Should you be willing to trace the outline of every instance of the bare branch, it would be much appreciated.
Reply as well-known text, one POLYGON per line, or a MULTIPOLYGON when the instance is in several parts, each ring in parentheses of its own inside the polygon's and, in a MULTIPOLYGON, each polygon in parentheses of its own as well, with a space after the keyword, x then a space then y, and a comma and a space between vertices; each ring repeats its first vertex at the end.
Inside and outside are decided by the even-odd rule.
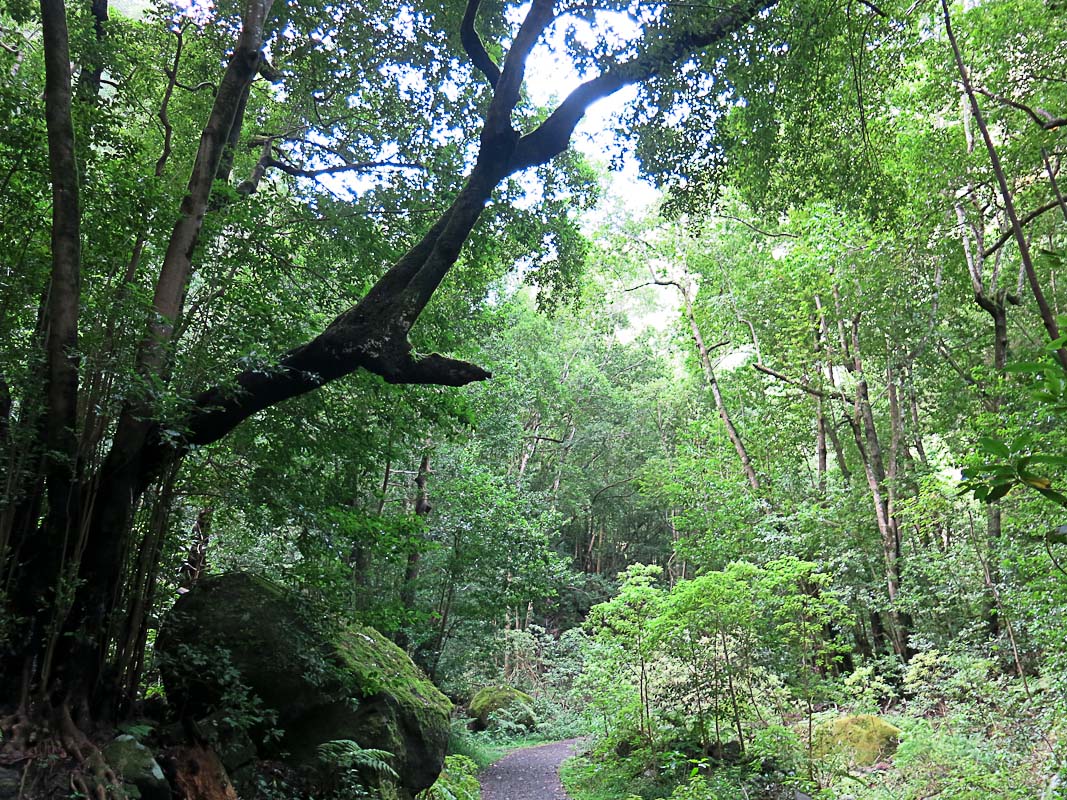
POLYGON ((170 68, 164 68, 164 74, 168 77, 168 81, 157 117, 162 125, 164 133, 164 140, 161 154, 155 165, 155 176, 161 177, 172 150, 173 128, 170 121, 168 111, 170 101, 173 95, 173 91, 177 83, 177 77, 183 46, 184 24, 173 31, 177 40, 174 58, 170 68))
POLYGON ((861 4, 881 17, 888 19, 889 15, 874 3, 867 0, 858 0, 861 4))
POLYGON ((672 286, 678 288, 680 291, 683 287, 678 282, 671 280, 664 280, 656 279, 622 290, 625 292, 631 292, 649 286, 672 286))
POLYGON ((175 84, 178 88, 194 93, 201 91, 204 89, 210 89, 213 95, 217 92, 217 87, 212 81, 203 81, 195 85, 190 85, 176 81, 175 84))
POLYGON ((998 102, 1024 112, 1037 124, 1045 130, 1053 130, 1067 124, 1067 117, 1057 118, 1043 109, 1030 107, 1022 103, 994 93, 980 87, 975 86, 973 91, 998 102))
POLYGON ((500 76, 500 69, 491 58, 485 48, 475 26, 480 0, 468 0, 461 26, 461 42, 471 60, 472 64, 485 75, 490 85, 495 88, 500 76))
MULTIPOLYGON (((1044 204, 1028 214, 1020 218, 1021 225, 1027 225, 1035 219, 1043 214, 1060 206, 1059 199, 1044 204)), ((987 258, 992 255, 1008 241, 1013 238, 1015 234, 1014 229, 1009 229, 1001 234, 993 244, 982 252, 982 257, 987 258)))
POLYGON ((794 379, 763 364, 752 364, 754 369, 787 384, 795 387, 810 395, 824 399, 836 399, 849 404, 855 404, 854 399, 837 390, 828 390, 815 388, 805 380, 794 379))

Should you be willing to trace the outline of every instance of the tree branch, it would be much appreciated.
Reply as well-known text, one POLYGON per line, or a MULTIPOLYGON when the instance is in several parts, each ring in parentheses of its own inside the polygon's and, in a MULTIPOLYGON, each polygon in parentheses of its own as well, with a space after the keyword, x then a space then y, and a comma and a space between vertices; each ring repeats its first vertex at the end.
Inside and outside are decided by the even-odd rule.
POLYGON ((751 230, 764 236, 776 238, 799 238, 798 234, 786 232, 773 232, 764 230, 745 220, 739 217, 720 213, 714 215, 720 218, 734 221, 743 225, 751 230))
POLYGON ((1024 112, 1037 124, 1045 130, 1053 130, 1067 124, 1067 117, 1056 118, 1048 112, 1040 108, 1034 109, 1024 104, 999 95, 980 87, 975 86, 973 91, 998 102, 1024 112))
POLYGON ((296 177, 313 178, 352 171, 366 171, 387 168, 420 170, 425 169, 421 165, 394 161, 374 161, 349 163, 328 167, 310 169, 297 167, 272 157, 266 160, 266 167, 275 168, 289 175, 296 177))
MULTIPOLYGON (((494 86, 494 94, 487 113, 482 135, 483 151, 486 145, 492 145, 497 138, 506 135, 509 140, 514 132, 511 125, 511 115, 519 99, 528 57, 544 30, 555 19, 553 11, 554 0, 533 0, 531 7, 524 20, 505 59, 500 75, 494 86)), ((507 141, 508 146, 514 145, 512 141, 507 141)))
POLYGON ((855 404, 854 399, 837 390, 821 390, 812 386, 805 380, 797 380, 764 365, 759 363, 753 364, 753 368, 758 371, 797 388, 810 395, 824 399, 836 399, 849 404, 855 404))
MULTIPOLYGON (((247 417, 282 401, 310 391, 362 368, 392 383, 429 383, 458 386, 490 377, 490 373, 477 366, 435 354, 415 356, 406 335, 444 276, 456 261, 462 247, 499 181, 520 168, 546 162, 566 148, 574 127, 590 103, 629 83, 646 78, 696 49, 721 40, 748 23, 775 0, 756 0, 730 9, 699 33, 684 33, 649 52, 582 85, 564 101, 554 115, 526 138, 525 148, 511 125, 511 114, 518 100, 528 54, 553 18, 553 0, 535 0, 504 63, 487 116, 477 162, 463 189, 418 243, 399 259, 357 304, 341 313, 317 338, 284 354, 274 366, 242 371, 229 385, 212 388, 196 397, 183 440, 186 445, 203 445, 222 438, 247 417)), ((160 443, 161 459, 168 445, 160 443)))
POLYGON ((750 22, 762 11, 775 5, 778 0, 752 0, 728 7, 703 30, 690 32, 658 41, 655 47, 584 82, 571 92, 548 118, 532 131, 520 138, 509 169, 509 174, 544 163, 565 150, 576 127, 592 104, 618 91, 628 85, 648 79, 658 74, 663 68, 700 49, 721 41, 750 22))
MULTIPOLYGON (((1028 214, 1019 219, 1021 225, 1027 225, 1038 217, 1051 210, 1058 208, 1061 205, 1058 199, 1044 204, 1028 214)), ((982 251, 982 257, 987 258, 991 256, 1006 243, 1014 237, 1015 233, 1014 229, 1010 228, 1002 233, 990 247, 982 251)))
POLYGON ((889 15, 885 11, 869 0, 858 0, 861 4, 878 15, 889 20, 889 15))
POLYGON ((462 45, 476 68, 484 74, 490 86, 495 88, 500 76, 500 69, 488 54, 475 27, 476 19, 481 0, 468 0, 460 31, 462 45))

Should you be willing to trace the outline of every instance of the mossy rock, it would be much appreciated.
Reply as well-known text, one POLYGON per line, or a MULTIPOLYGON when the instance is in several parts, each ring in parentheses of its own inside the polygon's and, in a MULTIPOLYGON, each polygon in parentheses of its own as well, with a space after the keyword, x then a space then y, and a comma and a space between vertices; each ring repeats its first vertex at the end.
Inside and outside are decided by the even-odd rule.
POLYGON ((103 755, 110 767, 122 777, 128 797, 137 797, 143 800, 169 800, 172 796, 171 789, 160 766, 155 759, 153 753, 131 735, 122 734, 104 748, 103 755))
POLYGON ((321 768, 317 747, 324 742, 344 739, 392 753, 391 765, 400 776, 399 798, 407 798, 432 785, 443 765, 448 740, 451 705, 405 653, 373 629, 358 625, 330 625, 323 614, 292 592, 272 582, 242 572, 203 579, 196 588, 180 598, 163 623, 156 645, 167 695, 180 714, 195 720, 222 709, 231 721, 249 730, 261 757, 279 759, 295 766, 321 768))
POLYGON ((514 723, 531 730, 537 722, 533 710, 533 698, 524 692, 510 687, 498 686, 484 687, 474 695, 469 704, 469 715, 472 719, 472 728, 479 731, 487 729, 491 725, 490 714, 505 711, 514 723))
POLYGON ((895 752, 901 733, 900 729, 874 715, 855 715, 843 717, 820 724, 814 731, 814 755, 821 757, 833 752, 843 752, 848 754, 854 763, 860 766, 870 766, 895 752))

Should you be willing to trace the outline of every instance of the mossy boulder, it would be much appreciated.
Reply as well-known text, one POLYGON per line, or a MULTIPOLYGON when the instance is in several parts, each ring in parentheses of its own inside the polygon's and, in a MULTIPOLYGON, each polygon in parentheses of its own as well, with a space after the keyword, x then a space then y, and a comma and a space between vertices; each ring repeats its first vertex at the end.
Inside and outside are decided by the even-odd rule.
POLYGON ((131 735, 122 734, 104 748, 103 755, 106 761, 121 778, 124 784, 127 797, 145 800, 170 800, 172 793, 162 769, 155 759, 153 753, 131 735))
POLYGON ((222 710, 229 722, 249 732, 261 757, 281 759, 292 765, 322 769, 317 746, 331 740, 351 740, 366 748, 382 749, 392 754, 391 765, 399 775, 398 797, 407 798, 432 785, 442 768, 448 740, 451 704, 401 650, 370 627, 333 624, 291 591, 271 582, 241 572, 206 579, 180 598, 162 625, 156 646, 167 696, 182 716, 196 720, 222 710))
POLYGON ((821 757, 833 752, 847 754, 856 765, 863 766, 870 766, 895 752, 901 733, 900 729, 874 715, 856 715, 843 717, 820 724, 814 731, 814 754, 821 757))
POLYGON ((535 726, 536 720, 533 708, 533 698, 524 692, 510 687, 500 686, 490 686, 479 690, 471 699, 468 709, 472 720, 471 727, 476 731, 486 730, 491 724, 490 715, 504 711, 512 722, 529 730, 535 726))

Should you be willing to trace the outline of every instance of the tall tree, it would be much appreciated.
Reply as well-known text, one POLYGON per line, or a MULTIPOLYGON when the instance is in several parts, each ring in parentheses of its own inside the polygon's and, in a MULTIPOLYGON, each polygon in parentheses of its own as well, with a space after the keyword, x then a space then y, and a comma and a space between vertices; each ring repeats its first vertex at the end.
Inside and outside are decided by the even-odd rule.
MULTIPOLYGON (((53 187, 52 267, 38 328, 45 333, 47 389, 35 414, 29 385, 17 401, 24 430, 40 429, 39 452, 47 463, 41 474, 30 473, 5 502, 8 611, 17 625, 7 644, 4 675, 20 677, 23 716, 44 720, 57 708, 83 725, 115 708, 119 691, 110 663, 113 631, 121 629, 124 568, 132 549, 148 546, 133 536, 136 511, 149 486, 158 481, 191 449, 219 441, 256 413, 363 369, 393 384, 463 385, 490 377, 486 370, 456 358, 416 352, 410 337, 503 182, 521 172, 542 168, 562 156, 589 105, 631 84, 652 80, 706 47, 727 53, 772 2, 755 0, 720 9, 681 13, 668 4, 633 11, 643 25, 640 38, 579 53, 588 76, 547 114, 533 115, 522 99, 529 56, 550 29, 566 26, 575 14, 596 21, 597 13, 534 0, 516 26, 508 26, 498 7, 484 26, 477 0, 457 11, 383 4, 370 10, 366 24, 325 32, 317 9, 248 0, 238 16, 200 30, 200 87, 181 81, 189 29, 185 20, 174 24, 174 55, 163 82, 158 115, 164 134, 163 151, 152 168, 157 177, 187 158, 189 179, 176 209, 163 199, 149 218, 159 267, 149 281, 143 262, 148 243, 142 221, 122 220, 137 240, 124 274, 132 281, 147 280, 151 301, 131 326, 120 307, 133 285, 120 280, 112 349, 125 348, 131 370, 122 389, 111 394, 114 415, 88 426, 77 418, 80 375, 77 361, 79 246, 92 240, 78 227, 87 210, 78 206, 78 152, 97 170, 108 143, 93 140, 94 130, 111 130, 100 117, 76 140, 69 67, 81 54, 71 53, 66 26, 70 13, 63 3, 47 0, 42 4, 48 145, 53 187), (229 259, 224 218, 249 213, 249 231, 261 196, 266 221, 286 204, 269 202, 272 183, 287 175, 298 188, 333 174, 405 166, 390 159, 387 147, 362 160, 339 135, 355 133, 355 115, 326 118, 322 112, 360 106, 355 90, 373 98, 377 88, 358 83, 347 60, 362 49, 383 64, 382 77, 420 73, 439 81, 458 43, 478 79, 461 87, 481 111, 476 142, 445 146, 465 175, 441 180, 434 203, 441 211, 376 279, 371 276, 348 309, 325 319, 325 328, 277 358, 255 358, 230 378, 207 388, 172 391, 171 384, 187 350, 189 323, 200 319, 211 329, 212 305, 228 288, 207 291, 194 266, 206 255, 229 259), (178 132, 175 103, 177 88, 196 97, 197 88, 211 88, 213 97, 198 132, 185 122, 178 132), (275 68, 266 51, 297 64, 309 62, 326 89, 298 82, 298 72, 275 68), (259 148, 244 181, 234 179, 242 140, 259 148), (289 81, 285 103, 263 92, 260 79, 289 81), (275 131, 249 136, 254 105, 275 131), (230 50, 222 74, 208 72, 211 55, 230 50), (43 610, 55 615, 46 635, 32 622, 43 610), (484 45, 479 26, 507 45, 484 45), (372 43, 382 25, 389 33, 380 47, 372 43)), ((86 75, 136 66, 131 36, 109 36, 104 14, 95 14, 95 45, 106 55, 86 75)), ((120 93, 112 108, 134 107, 135 96, 120 93)), ((406 80, 398 78, 387 88, 403 98, 406 80)), ((458 120, 438 119, 446 129, 458 120)), ((300 213, 317 209, 313 200, 300 213)))

